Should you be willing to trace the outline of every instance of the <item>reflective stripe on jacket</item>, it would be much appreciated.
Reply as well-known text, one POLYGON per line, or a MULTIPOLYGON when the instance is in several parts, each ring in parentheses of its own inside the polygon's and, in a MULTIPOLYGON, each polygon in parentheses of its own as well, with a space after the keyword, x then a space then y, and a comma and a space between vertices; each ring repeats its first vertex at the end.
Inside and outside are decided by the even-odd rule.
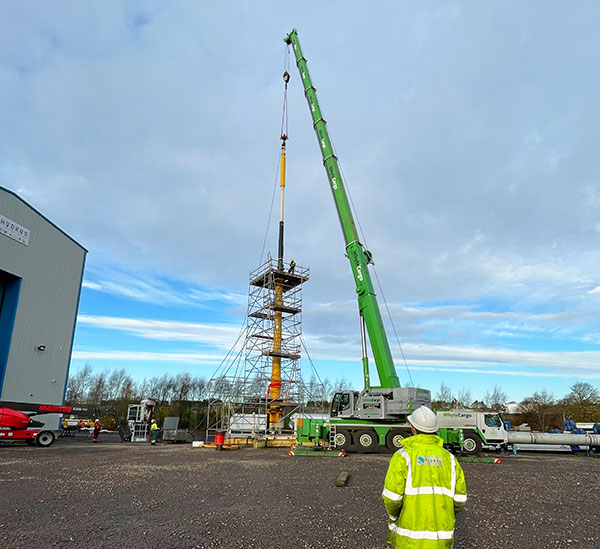
POLYGON ((455 523, 455 515, 466 505, 467 495, 466 485, 463 471, 454 456, 444 449, 442 439, 435 435, 418 434, 402 441, 402 447, 395 453, 390 462, 382 495, 389 518, 390 535, 388 537, 394 547, 403 548, 452 548, 455 523))

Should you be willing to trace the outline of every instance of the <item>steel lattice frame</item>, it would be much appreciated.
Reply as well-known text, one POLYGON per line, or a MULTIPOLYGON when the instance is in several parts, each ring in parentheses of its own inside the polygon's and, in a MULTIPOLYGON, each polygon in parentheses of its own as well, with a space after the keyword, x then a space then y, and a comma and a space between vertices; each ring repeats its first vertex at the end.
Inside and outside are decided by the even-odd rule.
POLYGON ((286 263, 283 270, 277 270, 277 261, 270 259, 250 274, 248 305, 243 347, 235 355, 231 351, 228 359, 224 361, 209 383, 208 436, 211 431, 222 430, 232 434, 241 433, 261 436, 292 433, 293 427, 290 423, 291 415, 303 411, 307 401, 323 399, 323 384, 312 381, 308 386, 303 381, 300 362, 302 326, 302 286, 309 278, 309 269, 297 265, 290 273, 290 265, 286 263), (277 403, 282 409, 282 419, 278 424, 269 426, 264 418, 273 401, 268 395, 271 374, 275 308, 282 312, 282 336, 280 356, 281 360, 281 397, 277 403), (277 306, 275 300, 276 278, 283 287, 283 303, 277 306), (234 418, 247 418, 246 424, 240 425, 234 418), (251 425, 250 418, 258 418, 251 425))

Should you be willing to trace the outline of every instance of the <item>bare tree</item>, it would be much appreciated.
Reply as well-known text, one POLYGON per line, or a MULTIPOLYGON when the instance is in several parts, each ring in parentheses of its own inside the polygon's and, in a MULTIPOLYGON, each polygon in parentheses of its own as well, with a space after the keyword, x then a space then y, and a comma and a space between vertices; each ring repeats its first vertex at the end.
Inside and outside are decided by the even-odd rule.
POLYGON ((107 392, 107 380, 108 374, 106 371, 96 375, 93 379, 88 395, 88 402, 95 404, 100 404, 104 400, 106 400, 107 392))
POLYGON ((173 383, 173 395, 175 400, 179 401, 188 400, 191 389, 192 383, 192 379, 189 373, 183 373, 177 375, 173 383))
POLYGON ((136 390, 136 385, 130 376, 126 375, 125 376, 122 381, 120 391, 117 398, 121 401, 129 403, 132 401, 138 401, 142 399, 138 394, 136 390))
POLYGON ((313 372, 310 380, 306 386, 305 396, 306 402, 311 408, 320 409, 328 405, 328 402, 331 396, 322 381, 317 378, 314 372, 313 372))
POLYGON ((201 377, 197 376, 192 379, 189 396, 190 400, 197 401, 203 400, 206 396, 207 383, 205 379, 201 377))
POLYGON ((487 407, 493 410, 500 411, 505 404, 507 399, 506 393, 497 385, 495 385, 493 390, 485 393, 484 400, 487 407))
POLYGON ((326 377, 323 381, 323 392, 324 400, 328 402, 331 398, 334 391, 333 385, 332 385, 331 381, 327 378, 326 377))
POLYGON ((160 403, 173 400, 173 389, 175 385, 174 377, 168 374, 164 374, 161 378, 155 377, 150 380, 151 394, 146 396, 156 399, 160 403))
POLYGON ((544 389, 523 400, 519 405, 519 413, 523 414, 523 419, 536 429, 545 432, 551 427, 560 425, 560 414, 556 407, 556 400, 554 396, 545 389, 544 389))
POLYGON ((66 395, 66 401, 70 403, 82 403, 86 401, 88 392, 93 376, 93 368, 88 361, 80 371, 73 375, 69 376, 66 395))
POLYGON ((150 381, 145 377, 143 380, 135 382, 135 392, 137 400, 141 400, 147 398, 151 395, 151 389, 152 385, 150 381))
POLYGON ((109 375, 107 375, 106 386, 106 400, 113 401, 118 399, 127 376, 126 375, 125 369, 121 368, 120 370, 115 370, 109 375))
POLYGON ((448 407, 452 405, 454 398, 451 388, 446 385, 442 382, 439 390, 436 395, 433 403, 434 407, 448 407))
POLYGON ((334 392, 340 392, 345 391, 352 390, 352 386, 351 382, 344 377, 343 376, 340 378, 336 379, 336 381, 334 387, 334 392))
POLYGON ((457 396, 457 400, 460 406, 465 407, 471 406, 470 405, 472 401, 472 394, 470 389, 463 387, 459 392, 457 396))

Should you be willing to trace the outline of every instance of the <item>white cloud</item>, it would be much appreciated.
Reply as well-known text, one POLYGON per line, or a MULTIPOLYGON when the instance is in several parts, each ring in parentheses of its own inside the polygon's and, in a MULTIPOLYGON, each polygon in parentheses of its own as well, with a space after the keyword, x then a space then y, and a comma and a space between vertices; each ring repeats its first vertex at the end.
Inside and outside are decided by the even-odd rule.
POLYGON ((112 350, 107 351, 75 350, 72 358, 80 360, 111 360, 122 361, 151 362, 179 362, 193 364, 203 363, 218 364, 222 361, 222 357, 212 354, 190 353, 149 352, 141 351, 112 350))
POLYGON ((228 349, 233 345, 240 333, 240 328, 228 325, 223 325, 142 319, 86 315, 78 315, 78 324, 94 327, 100 329, 122 331, 137 337, 165 341, 185 341, 214 346, 215 348, 228 349))
POLYGON ((188 286, 180 283, 177 287, 165 280, 154 276, 145 275, 143 276, 125 273, 120 270, 107 268, 101 273, 94 269, 86 275, 94 280, 85 279, 82 284, 85 288, 145 303, 150 303, 162 305, 170 305, 198 307, 205 307, 212 306, 213 302, 228 303, 238 305, 245 303, 247 299, 246 295, 240 293, 223 291, 215 288, 206 290, 188 286))
MULTIPOLYGON (((573 373, 569 372, 554 372, 542 371, 538 372, 511 370, 485 369, 466 368, 428 367, 415 366, 410 369, 417 371, 431 371, 439 373, 446 372, 462 373, 486 375, 519 377, 532 378, 558 378, 573 379, 573 373)), ((600 379, 600 373, 585 373, 577 379, 586 379, 595 380, 600 379)))
MULTIPOLYGON (((43 6, 33 11, 18 3, 0 3, 0 117, 3 129, 0 140, 0 182, 21 195, 89 249, 84 288, 136 303, 216 310, 246 303, 248 272, 258 264, 277 172, 282 92, 282 39, 293 15, 344 171, 401 336, 411 341, 416 361, 451 364, 499 363, 591 372, 597 365, 594 296, 600 293, 596 280, 600 251, 597 245, 600 167, 597 157, 600 76, 590 72, 586 56, 599 47, 597 6, 584 13, 548 5, 544 15, 553 25, 540 26, 536 7, 504 4, 482 5, 464 12, 455 1, 434 9, 388 2, 385 19, 369 8, 341 15, 335 5, 324 5, 317 20, 301 4, 284 13, 262 6, 232 11, 220 5, 194 3, 167 10, 115 4, 64 10, 43 6), (583 343, 591 354, 555 352, 583 343), (553 29, 562 28, 564 40, 557 41, 553 29), (363 78, 352 79, 359 65, 363 78), (535 338, 536 354, 527 351, 535 338), (240 44, 247 60, 240 63, 240 44)), ((288 95, 290 130, 286 200, 286 252, 311 269, 312 278, 305 290, 304 322, 308 332, 331 337, 307 337, 320 357, 357 357, 357 315, 353 284, 334 207, 298 75, 293 66, 288 95)), ((238 327, 102 316, 86 308, 80 324, 163 341, 182 341, 225 349, 236 339, 238 327)), ((276 223, 272 218, 266 246, 273 253, 276 241, 276 223)))

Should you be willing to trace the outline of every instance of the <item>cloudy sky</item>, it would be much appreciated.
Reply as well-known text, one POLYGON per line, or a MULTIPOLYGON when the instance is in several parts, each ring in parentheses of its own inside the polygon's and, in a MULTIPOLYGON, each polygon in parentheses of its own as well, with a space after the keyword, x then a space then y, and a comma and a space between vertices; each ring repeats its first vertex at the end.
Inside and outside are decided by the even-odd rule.
MULTIPOLYGON (((73 354, 72 372, 89 362, 98 370, 124 367, 136 378, 186 370, 209 378, 238 336, 246 313, 248 275, 264 258, 263 242, 276 255, 277 204, 268 224, 277 174, 286 46, 282 37, 296 27, 368 246, 373 255, 386 302, 409 368, 407 373, 391 323, 387 330, 402 382, 438 391, 442 382, 456 391, 469 387, 475 399, 497 385, 515 401, 544 388, 561 398, 576 380, 600 386, 600 245, 600 167, 594 152, 600 140, 600 36, 597 31, 600 9, 596 3, 522 2, 381 2, 377 4, 309 1, 297 5, 274 2, 0 2, 0 185, 16 192, 89 249, 73 354)), ((337 218, 297 72, 293 65, 289 92, 288 184, 286 198, 286 254, 312 270, 304 292, 304 340, 321 377, 348 379, 361 387, 360 345, 354 287, 337 218)))

